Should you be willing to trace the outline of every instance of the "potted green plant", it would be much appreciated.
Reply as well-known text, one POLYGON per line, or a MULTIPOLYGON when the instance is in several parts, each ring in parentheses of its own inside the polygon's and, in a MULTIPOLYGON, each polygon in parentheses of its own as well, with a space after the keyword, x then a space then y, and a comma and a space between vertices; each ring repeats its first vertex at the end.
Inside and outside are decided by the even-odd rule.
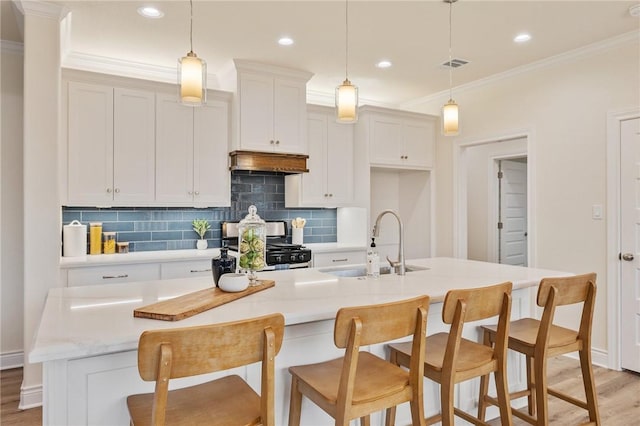
POLYGON ((207 241, 204 237, 206 233, 211 227, 210 223, 205 219, 194 219, 192 223, 193 230, 198 234, 200 238, 197 242, 197 249, 206 249, 208 245, 207 241))

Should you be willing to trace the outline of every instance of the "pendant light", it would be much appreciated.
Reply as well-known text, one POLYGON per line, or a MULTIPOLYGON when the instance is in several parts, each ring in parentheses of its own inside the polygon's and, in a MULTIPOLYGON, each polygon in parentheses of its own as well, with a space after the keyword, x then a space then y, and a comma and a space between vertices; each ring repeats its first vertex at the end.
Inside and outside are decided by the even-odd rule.
POLYGON ((444 2, 449 3, 449 60, 448 64, 449 68, 449 101, 442 107, 442 131, 445 136, 453 136, 458 134, 459 124, 458 106, 452 97, 452 68, 453 70, 452 58, 452 4, 458 0, 443 0, 444 2))
POLYGON ((183 104, 189 106, 200 106, 206 103, 206 96, 207 92, 206 83, 207 74, 205 61, 197 56, 193 51, 193 1, 190 0, 190 51, 183 57, 178 60, 178 79, 179 101, 183 104))
POLYGON ((358 88, 351 83, 348 78, 348 0, 345 0, 345 27, 346 31, 345 58, 345 79, 343 83, 336 88, 335 98, 336 114, 336 118, 338 122, 347 123, 353 123, 357 121, 358 107, 358 88))

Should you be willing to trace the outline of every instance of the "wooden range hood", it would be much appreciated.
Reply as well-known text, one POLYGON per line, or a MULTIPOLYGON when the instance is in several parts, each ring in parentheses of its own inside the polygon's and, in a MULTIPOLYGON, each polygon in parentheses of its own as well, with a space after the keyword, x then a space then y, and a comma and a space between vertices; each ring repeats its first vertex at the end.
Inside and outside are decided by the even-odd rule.
POLYGON ((308 155, 261 152, 255 151, 233 151, 229 153, 230 159, 230 170, 266 171, 286 173, 291 174, 308 172, 307 163, 308 155))

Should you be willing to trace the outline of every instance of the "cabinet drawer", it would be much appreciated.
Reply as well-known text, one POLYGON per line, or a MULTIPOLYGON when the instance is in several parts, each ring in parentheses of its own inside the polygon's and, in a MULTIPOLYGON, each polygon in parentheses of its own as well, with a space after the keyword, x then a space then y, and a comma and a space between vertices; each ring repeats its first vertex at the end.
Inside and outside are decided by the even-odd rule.
POLYGON ((210 258, 206 260, 183 261, 177 262, 167 262, 161 264, 161 279, 189 278, 192 277, 207 276, 212 277, 212 262, 210 258))
POLYGON ((355 264, 362 264, 366 263, 366 251, 362 250, 355 250, 351 251, 337 252, 315 253, 313 255, 313 267, 318 267, 339 266, 355 264))
POLYGON ((160 264, 130 264, 128 265, 121 265, 79 268, 69 269, 67 286, 77 286, 118 283, 139 281, 156 280, 160 279, 160 264))

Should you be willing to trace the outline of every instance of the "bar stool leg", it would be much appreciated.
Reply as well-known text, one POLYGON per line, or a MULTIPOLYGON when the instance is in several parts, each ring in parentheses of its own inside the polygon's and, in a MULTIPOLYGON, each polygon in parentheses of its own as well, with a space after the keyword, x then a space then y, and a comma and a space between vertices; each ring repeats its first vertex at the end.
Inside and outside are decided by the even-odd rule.
POLYGON ((536 419, 536 426, 548 426, 548 396, 547 392, 546 369, 547 365, 546 356, 533 357, 533 363, 534 375, 533 373, 535 391, 536 407, 537 414, 536 419))
POLYGON ((454 414, 454 408, 453 404, 454 398, 454 385, 451 379, 448 377, 443 379, 441 385, 441 415, 442 417, 441 422, 442 426, 453 426, 455 421, 454 414))
POLYGON ((291 390, 290 404, 289 415, 289 426, 300 426, 301 413, 302 395, 298 390, 298 381, 295 375, 292 379, 291 390))
MULTIPOLYGON (((385 426, 391 426, 395 425, 396 405, 386 409, 386 413, 385 426)), ((389 359, 390 363, 395 365, 399 365, 397 361, 397 352, 393 349, 391 349, 389 359)))
POLYGON ((534 360, 531 356, 526 356, 526 373, 527 377, 528 401, 528 414, 531 416, 535 416, 536 412, 536 392, 534 370, 534 360))
POLYGON ((582 373, 588 412, 589 412, 590 421, 595 423, 597 426, 601 425, 600 420, 599 411, 597 403, 595 384, 591 360, 591 354, 589 348, 586 347, 579 351, 579 355, 582 373))
MULTIPOLYGON (((478 404, 478 417, 481 421, 485 421, 486 412, 487 404, 485 398, 488 394, 489 380, 489 375, 483 375, 480 380, 480 384, 478 404)), ((487 346, 492 346, 491 335, 487 330, 484 330, 483 337, 483 344, 487 346)))
POLYGON ((494 372, 497 393, 497 397, 499 404, 500 416, 502 425, 511 425, 513 424, 509 393, 508 388, 506 369, 506 363, 503 359, 503 365, 494 372))

